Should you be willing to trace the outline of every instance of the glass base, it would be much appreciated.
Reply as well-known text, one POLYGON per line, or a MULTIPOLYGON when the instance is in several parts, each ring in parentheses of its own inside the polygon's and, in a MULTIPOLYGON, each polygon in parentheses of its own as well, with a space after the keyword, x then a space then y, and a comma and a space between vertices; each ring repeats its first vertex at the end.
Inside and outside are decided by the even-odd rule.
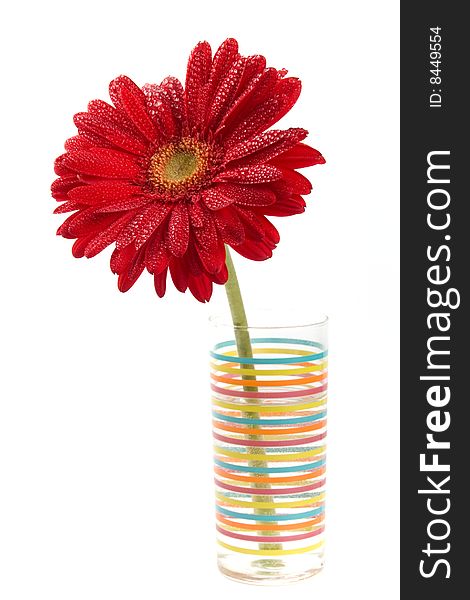
POLYGON ((323 555, 312 555, 284 558, 262 558, 255 559, 244 556, 230 554, 225 556, 218 556, 218 568, 223 575, 235 581, 255 585, 281 585, 303 580, 318 574, 323 569, 323 555))

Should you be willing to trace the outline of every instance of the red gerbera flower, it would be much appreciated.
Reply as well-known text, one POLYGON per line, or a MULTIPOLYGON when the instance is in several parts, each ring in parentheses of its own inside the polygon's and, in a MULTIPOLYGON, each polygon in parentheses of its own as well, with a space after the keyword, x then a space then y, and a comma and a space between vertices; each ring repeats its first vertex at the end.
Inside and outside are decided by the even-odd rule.
POLYGON ((252 261, 270 258, 280 236, 266 216, 287 216, 303 212, 306 204, 301 196, 311 192, 311 183, 294 169, 324 163, 322 154, 302 143, 307 134, 305 129, 267 130, 291 109, 300 94, 301 84, 297 78, 286 77, 286 71, 266 67, 265 58, 259 55, 246 57, 240 56, 235 39, 227 39, 213 56, 208 42, 199 43, 189 57, 185 89, 176 78, 168 77, 159 85, 147 84, 140 88, 125 75, 111 81, 109 92, 114 106, 100 100, 90 101, 88 111, 74 115, 79 134, 65 142, 65 153, 56 159, 55 170, 59 178, 52 184, 52 195, 59 201, 65 201, 55 213, 75 212, 59 227, 58 234, 76 241, 73 246, 73 256, 90 258, 115 242, 110 269, 118 275, 118 288, 124 292, 131 288, 145 268, 153 275, 157 294, 164 296, 168 269, 177 289, 183 292, 188 288, 200 302, 209 301, 213 283, 224 284, 227 279, 224 243, 252 261))

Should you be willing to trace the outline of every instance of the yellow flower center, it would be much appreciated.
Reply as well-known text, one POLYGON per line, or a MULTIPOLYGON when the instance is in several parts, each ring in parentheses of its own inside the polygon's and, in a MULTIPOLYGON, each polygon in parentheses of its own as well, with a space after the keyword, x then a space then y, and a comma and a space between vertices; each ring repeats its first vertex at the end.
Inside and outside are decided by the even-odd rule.
POLYGON ((179 151, 170 157, 164 169, 164 177, 171 182, 181 182, 191 177, 197 169, 198 165, 198 161, 196 155, 186 151, 179 151))
POLYGON ((158 149, 151 159, 148 176, 149 180, 156 191, 173 196, 177 196, 194 188, 202 183, 207 173, 210 154, 209 146, 205 143, 191 138, 183 138, 177 142, 171 143, 158 149))

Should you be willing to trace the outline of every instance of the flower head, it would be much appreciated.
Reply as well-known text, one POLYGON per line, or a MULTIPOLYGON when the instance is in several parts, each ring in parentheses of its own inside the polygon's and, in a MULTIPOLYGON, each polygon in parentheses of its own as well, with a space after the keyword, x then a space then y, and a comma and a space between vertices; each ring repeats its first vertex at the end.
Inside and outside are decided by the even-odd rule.
POLYGON ((73 212, 59 228, 58 235, 75 240, 72 251, 75 257, 93 257, 111 244, 116 244, 111 257, 111 270, 118 275, 118 288, 124 292, 131 288, 145 268, 153 275, 157 294, 164 296, 168 271, 177 289, 183 292, 188 288, 200 302, 210 300, 213 283, 226 283, 225 243, 248 259, 263 260, 271 257, 280 235, 266 216, 287 216, 303 212, 306 206, 302 196, 311 192, 311 183, 295 169, 325 163, 321 153, 302 143, 308 132, 300 127, 283 130, 268 129, 291 109, 300 94, 301 84, 297 78, 286 77, 286 71, 267 67, 263 56, 240 56, 235 39, 227 39, 213 56, 208 42, 199 43, 192 52, 188 62, 185 87, 174 77, 168 77, 159 85, 147 84, 140 88, 126 76, 116 77, 108 88, 113 105, 100 100, 90 101, 87 112, 75 114, 74 121, 79 133, 64 143, 66 152, 57 158, 54 169, 59 177, 52 184, 52 196, 62 203, 55 213, 73 212))

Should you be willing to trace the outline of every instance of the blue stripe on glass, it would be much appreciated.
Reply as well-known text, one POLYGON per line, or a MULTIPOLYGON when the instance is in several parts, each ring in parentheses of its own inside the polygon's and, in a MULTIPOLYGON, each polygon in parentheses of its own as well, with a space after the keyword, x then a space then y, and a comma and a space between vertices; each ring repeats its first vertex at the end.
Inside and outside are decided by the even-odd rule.
POLYGON ((320 507, 309 511, 293 514, 260 515, 256 514, 248 514, 231 511, 223 508, 216 505, 216 510, 223 515, 235 518, 259 521, 280 521, 299 520, 314 517, 324 512, 324 508, 320 507))
MULTIPOLYGON (((318 343, 307 340, 283 338, 255 338, 250 341, 254 344, 259 343, 275 343, 297 345, 303 345, 320 349, 323 352, 301 356, 296 356, 288 358, 253 358, 232 356, 228 356, 211 351, 210 354, 215 359, 227 362, 228 361, 241 364, 287 364, 303 362, 308 362, 325 358, 328 354, 323 345, 318 343)), ((216 350, 227 347, 234 346, 236 341, 230 339, 229 341, 221 342, 215 345, 216 350)))
POLYGON ((214 459, 214 463, 219 466, 226 469, 250 473, 278 473, 297 472, 313 470, 325 464, 325 458, 312 463, 307 463, 299 465, 280 467, 259 467, 240 465, 236 465, 218 460, 219 459, 214 459))
MULTIPOLYGON (((224 421, 241 424, 262 425, 270 425, 274 426, 313 422, 326 417, 327 412, 325 411, 302 417, 297 417, 281 419, 258 419, 235 417, 223 414, 213 411, 213 416, 217 419, 224 421)), ((241 406, 240 411, 244 410, 241 406)), ((265 432, 269 434, 269 431, 265 432)), ((287 434, 288 430, 286 430, 287 434)))

